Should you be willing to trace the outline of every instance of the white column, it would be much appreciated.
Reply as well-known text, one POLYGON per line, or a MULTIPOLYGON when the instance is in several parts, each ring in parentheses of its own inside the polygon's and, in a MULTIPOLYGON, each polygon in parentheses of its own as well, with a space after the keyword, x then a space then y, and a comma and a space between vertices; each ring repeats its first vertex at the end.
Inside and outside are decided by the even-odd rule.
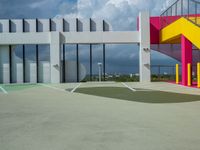
POLYGON ((7 45, 2 45, 4 46, 0 46, 0 83, 10 83, 10 73, 9 69, 10 71, 9 58, 9 46, 7 45))
POLYGON ((61 81, 61 76, 60 78, 61 74, 60 71, 61 69, 60 64, 61 66, 60 59, 60 33, 58 32, 51 32, 51 36, 50 51, 50 63, 52 64, 50 64, 51 83, 60 83, 61 81))
POLYGON ((140 82, 150 82, 151 80, 151 76, 150 59, 150 21, 149 12, 145 11, 146 12, 140 12, 139 17, 139 25, 140 43, 139 62, 140 78, 140 82))

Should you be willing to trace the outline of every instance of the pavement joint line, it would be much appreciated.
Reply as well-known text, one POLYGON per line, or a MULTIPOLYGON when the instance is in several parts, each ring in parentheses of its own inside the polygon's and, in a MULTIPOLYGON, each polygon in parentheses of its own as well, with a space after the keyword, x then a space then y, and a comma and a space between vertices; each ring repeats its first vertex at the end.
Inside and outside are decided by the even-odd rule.
POLYGON ((4 88, 0 86, 1 91, 2 90, 4 94, 8 94, 8 93, 4 88))
POLYGON ((75 90, 80 87, 81 83, 80 83, 70 91, 72 92, 70 93, 74 93, 75 90))
POLYGON ((136 92, 136 89, 134 89, 129 86, 123 82, 122 83, 123 85, 129 89, 134 92, 136 92))
POLYGON ((51 86, 44 84, 39 84, 45 87, 51 88, 52 89, 61 91, 66 92, 64 89, 62 89, 51 86))

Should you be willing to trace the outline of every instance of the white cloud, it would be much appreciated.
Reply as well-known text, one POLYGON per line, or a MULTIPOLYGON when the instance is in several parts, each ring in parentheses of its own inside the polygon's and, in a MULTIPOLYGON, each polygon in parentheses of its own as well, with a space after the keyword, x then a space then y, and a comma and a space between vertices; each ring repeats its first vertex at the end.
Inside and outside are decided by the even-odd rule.
MULTIPOLYGON (((162 10, 166 8, 168 6, 174 1, 172 0, 121 0, 78 0, 77 3, 77 12, 66 13, 64 16, 66 17, 70 17, 91 18, 102 18, 107 20, 111 23, 114 30, 135 30, 136 26, 136 20, 139 13, 139 11, 145 10, 149 10, 150 11, 152 15, 160 15, 162 10)), ((59 6, 62 7, 66 7, 67 3, 65 3, 64 6, 59 6)), ((63 11, 60 11, 60 13, 63 17, 63 11)))
POLYGON ((48 2, 48 0, 43 0, 45 1, 37 1, 32 3, 31 2, 29 6, 32 10, 33 9, 37 8, 43 5, 46 5, 48 2))
MULTIPOLYGON (((158 16, 160 15, 162 11, 168 7, 174 0, 120 0, 78 0, 77 5, 77 12, 72 13, 68 13, 63 17, 70 17, 91 18, 104 19, 108 21, 112 26, 113 30, 136 30, 137 18, 139 14, 140 11, 145 10, 149 10, 151 13, 151 15, 158 16)), ((134 51, 134 50, 138 49, 138 47, 134 45, 130 45, 130 46, 125 45, 122 47, 115 45, 113 46, 109 46, 111 51, 106 53, 107 57, 111 58, 114 60, 124 60, 124 61, 128 59, 132 60, 137 58, 138 56, 138 51, 134 51), (117 49, 117 53, 113 52, 117 49), (133 51, 130 50, 131 47, 133 51)), ((164 59, 164 57, 160 57, 160 54, 156 53, 153 53, 153 56, 156 58, 164 59)))

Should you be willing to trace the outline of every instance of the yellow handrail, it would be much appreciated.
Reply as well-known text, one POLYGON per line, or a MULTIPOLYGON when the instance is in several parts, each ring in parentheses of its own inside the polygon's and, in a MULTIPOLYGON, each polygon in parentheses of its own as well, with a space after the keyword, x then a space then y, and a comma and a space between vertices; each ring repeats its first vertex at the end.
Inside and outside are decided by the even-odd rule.
POLYGON ((191 71, 191 64, 189 63, 187 64, 188 76, 188 86, 191 86, 191 74, 192 76, 191 71))
POLYGON ((179 64, 176 64, 176 84, 179 84, 179 64))
POLYGON ((197 63, 197 87, 200 88, 200 63, 197 63))

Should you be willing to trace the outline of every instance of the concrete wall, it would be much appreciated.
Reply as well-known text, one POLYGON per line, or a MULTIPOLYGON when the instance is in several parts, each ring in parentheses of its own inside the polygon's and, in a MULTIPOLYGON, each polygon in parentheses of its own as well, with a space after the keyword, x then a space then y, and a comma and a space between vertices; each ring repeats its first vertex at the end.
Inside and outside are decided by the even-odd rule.
POLYGON ((8 33, 9 31, 9 20, 0 20, 0 32, 8 33))
POLYGON ((150 19, 149 12, 141 12, 139 15, 139 30, 140 36, 139 34, 140 40, 139 44, 140 42, 139 58, 139 62, 140 78, 140 82, 150 82, 151 80, 151 74, 150 53, 151 55, 150 46, 150 19))
POLYGON ((14 19, 12 20, 11 21, 11 32, 19 32, 17 33, 23 32, 23 25, 22 20, 14 19))
POLYGON ((92 31, 103 31, 103 20, 93 19, 92 20, 92 31))
POLYGON ((61 19, 51 19, 51 31, 56 31, 63 32, 63 24, 64 26, 63 21, 65 20, 61 19))
POLYGON ((50 51, 50 61, 51 65, 50 66, 51 70, 50 68, 51 79, 51 83, 60 83, 61 81, 61 56, 60 49, 61 45, 60 40, 60 36, 59 32, 51 32, 51 36, 50 51))
POLYGON ((47 19, 38 19, 38 32, 49 32, 50 30, 50 25, 49 21, 51 20, 47 19))
MULTIPOLYGON (((38 32, 49 32, 50 30, 50 24, 51 26, 51 31, 65 32, 76 32, 78 28, 78 31, 81 32, 86 31, 90 31, 90 19, 81 19, 71 18, 67 19, 61 18, 54 18, 52 19, 37 19, 38 21, 38 32)), ((12 19, 10 20, 11 26, 11 32, 15 33, 16 32, 18 33, 23 32, 23 27, 24 25, 25 32, 36 32, 37 24, 36 26, 37 22, 36 19, 24 19, 24 21, 23 23, 23 19, 12 19)), ((103 31, 103 20, 95 19, 91 19, 91 25, 92 31, 103 31)), ((0 33, 8 33, 9 31, 9 20, 4 19, 0 19, 0 33)), ((106 32, 107 31, 111 31, 112 27, 111 26, 108 22, 105 21, 106 32)))
POLYGON ((25 19, 24 24, 25 22, 24 26, 25 24, 25 32, 36 32, 36 20, 30 19, 25 19))
POLYGON ((103 43, 108 44, 121 44, 119 43, 130 44, 139 43, 140 39, 139 38, 139 33, 138 31, 122 32, 99 32, 101 31, 94 32, 90 32, 84 31, 86 32, 76 32, 78 33, 72 32, 66 33, 62 33, 63 38, 62 40, 63 43, 72 44, 87 44, 89 43, 94 44, 99 43, 99 44, 103 43))
POLYGON ((90 20, 89 19, 85 20, 87 19, 78 19, 78 30, 79 32, 90 31, 90 20))

